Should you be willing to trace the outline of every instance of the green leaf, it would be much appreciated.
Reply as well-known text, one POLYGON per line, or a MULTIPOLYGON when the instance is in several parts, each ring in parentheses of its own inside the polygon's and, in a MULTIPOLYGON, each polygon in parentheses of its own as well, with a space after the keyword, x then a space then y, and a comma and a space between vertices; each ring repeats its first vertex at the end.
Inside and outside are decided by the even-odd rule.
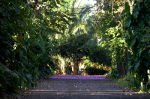
POLYGON ((130 43, 129 48, 132 48, 135 44, 136 42, 136 38, 132 39, 130 43))
POLYGON ((126 2, 125 5, 125 12, 128 17, 130 14, 130 7, 128 2, 126 2))
POLYGON ((137 19, 137 18, 139 14, 139 10, 136 6, 133 13, 133 18, 137 19))
POLYGON ((126 23, 125 25, 128 29, 130 27, 131 21, 131 17, 129 15, 126 20, 126 23))
POLYGON ((135 64, 134 71, 136 72, 140 65, 140 61, 139 61, 135 64))

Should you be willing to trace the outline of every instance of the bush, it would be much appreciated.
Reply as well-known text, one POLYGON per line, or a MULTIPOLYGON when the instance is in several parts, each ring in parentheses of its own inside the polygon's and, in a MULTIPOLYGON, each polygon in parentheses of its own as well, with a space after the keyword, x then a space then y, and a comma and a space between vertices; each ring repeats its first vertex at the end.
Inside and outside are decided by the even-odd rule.
POLYGON ((120 78, 119 77, 117 70, 117 67, 116 66, 112 66, 107 76, 108 77, 114 79, 120 78))
POLYGON ((108 72, 109 71, 107 71, 103 69, 99 69, 95 67, 86 67, 85 72, 86 70, 86 74, 87 73, 90 75, 103 75, 108 72))
POLYGON ((97 63, 105 65, 110 66, 111 64, 111 62, 110 51, 102 47, 98 47, 98 46, 95 48, 90 49, 90 53, 89 57, 92 62, 99 62, 97 63))
POLYGON ((119 84, 124 87, 128 87, 133 90, 137 90, 135 91, 139 90, 140 84, 139 83, 139 79, 137 79, 135 78, 135 74, 129 72, 126 76, 127 77, 122 78, 118 80, 119 84))
POLYGON ((101 64, 93 62, 91 60, 90 61, 88 57, 84 62, 83 64, 85 67, 86 74, 87 73, 90 75, 103 75, 109 71, 109 67, 107 66, 105 66, 101 64))

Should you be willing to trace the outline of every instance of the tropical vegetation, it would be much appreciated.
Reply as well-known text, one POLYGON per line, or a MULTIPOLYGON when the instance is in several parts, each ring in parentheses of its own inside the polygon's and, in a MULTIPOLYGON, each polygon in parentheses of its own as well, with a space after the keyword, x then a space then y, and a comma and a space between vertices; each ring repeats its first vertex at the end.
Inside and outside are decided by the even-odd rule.
POLYGON ((3 91, 17 93, 22 89, 26 89, 35 86, 39 80, 45 78, 54 74, 62 74, 66 71, 66 74, 72 74, 76 75, 79 74, 79 64, 82 63, 84 64, 86 68, 85 70, 91 72, 88 74, 94 74, 93 71, 99 72, 107 72, 109 69, 108 77, 115 79, 121 78, 125 81, 129 87, 133 89, 145 91, 150 88, 150 5, 150 0, 97 0, 96 7, 93 12, 93 6, 87 5, 80 7, 75 3, 79 0, 0 0, 0 15, 1 13, 0 22, 0 84, 0 91, 3 91))

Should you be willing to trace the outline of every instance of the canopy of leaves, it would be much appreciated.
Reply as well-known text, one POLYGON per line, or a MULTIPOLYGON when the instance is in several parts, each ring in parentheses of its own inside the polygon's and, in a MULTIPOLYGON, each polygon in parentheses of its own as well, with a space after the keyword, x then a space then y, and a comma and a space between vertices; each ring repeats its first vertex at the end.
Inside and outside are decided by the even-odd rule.
POLYGON ((86 43, 90 38, 91 37, 87 34, 83 34, 81 35, 73 37, 75 36, 73 36, 68 39, 67 42, 63 42, 59 47, 60 52, 62 56, 67 57, 73 58, 74 60, 74 58, 79 59, 83 58, 82 57, 87 55, 88 54, 88 50, 89 50, 87 46, 87 49, 85 45, 86 43))

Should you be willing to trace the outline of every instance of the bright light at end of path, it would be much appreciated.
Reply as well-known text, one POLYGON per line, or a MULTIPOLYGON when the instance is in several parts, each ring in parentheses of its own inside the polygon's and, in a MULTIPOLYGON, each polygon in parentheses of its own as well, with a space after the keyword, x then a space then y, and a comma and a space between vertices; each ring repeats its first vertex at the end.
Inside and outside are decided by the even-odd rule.
POLYGON ((96 4, 96 0, 77 0, 77 2, 81 7, 85 5, 95 6, 94 5, 96 4))
POLYGON ((77 0, 76 7, 80 7, 79 8, 83 7, 87 5, 91 7, 93 7, 90 13, 89 12, 89 16, 93 15, 96 11, 97 7, 95 6, 97 1, 95 0, 77 0))

